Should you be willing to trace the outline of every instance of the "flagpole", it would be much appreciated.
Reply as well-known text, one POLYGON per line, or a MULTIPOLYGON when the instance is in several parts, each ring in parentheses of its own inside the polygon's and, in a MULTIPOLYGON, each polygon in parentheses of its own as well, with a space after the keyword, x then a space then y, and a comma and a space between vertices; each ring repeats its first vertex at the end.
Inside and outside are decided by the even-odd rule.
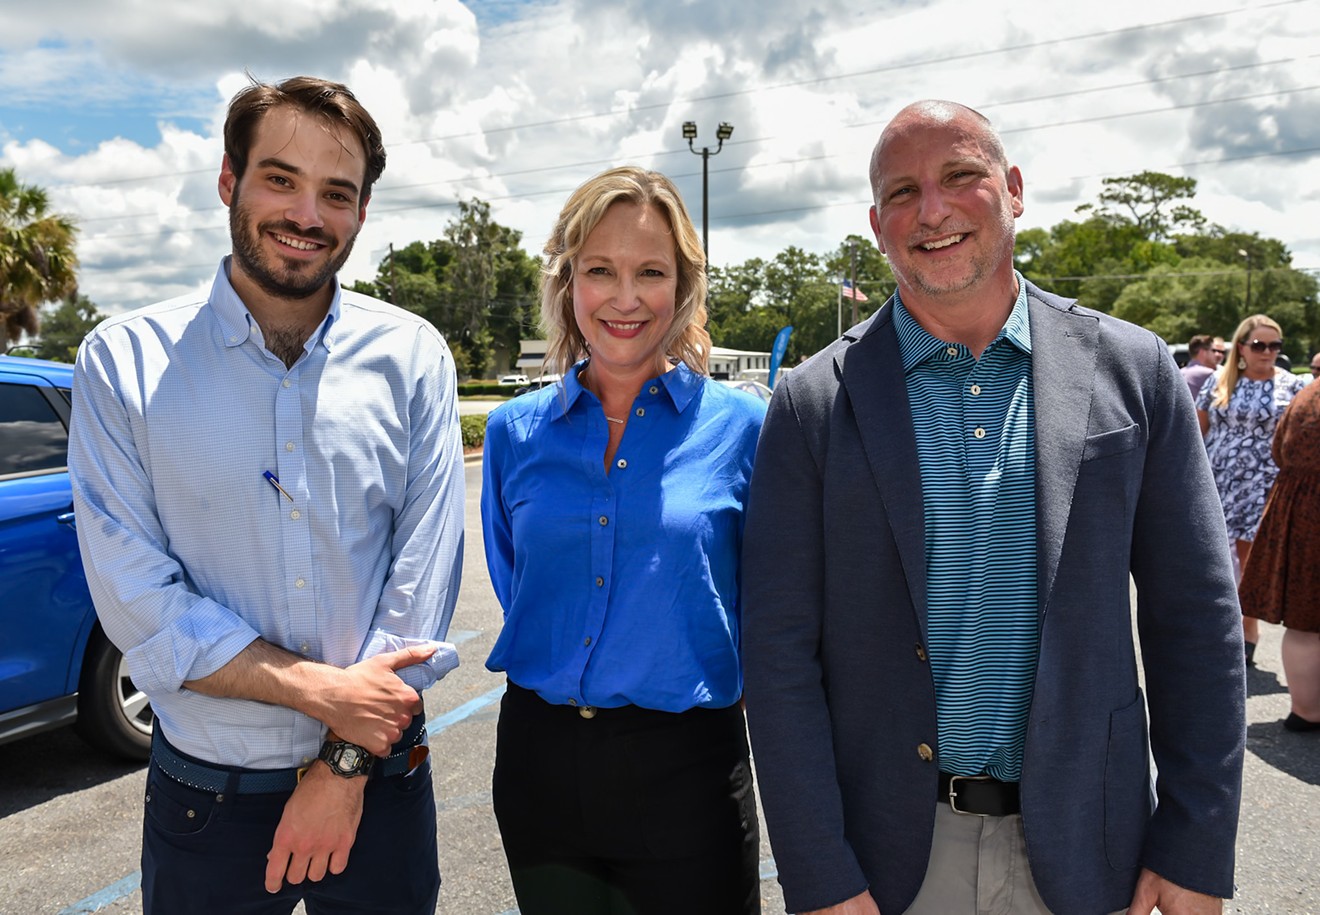
POLYGON ((837 331, 836 338, 841 338, 842 334, 842 283, 840 282, 837 286, 838 300, 836 312, 837 314, 837 331))

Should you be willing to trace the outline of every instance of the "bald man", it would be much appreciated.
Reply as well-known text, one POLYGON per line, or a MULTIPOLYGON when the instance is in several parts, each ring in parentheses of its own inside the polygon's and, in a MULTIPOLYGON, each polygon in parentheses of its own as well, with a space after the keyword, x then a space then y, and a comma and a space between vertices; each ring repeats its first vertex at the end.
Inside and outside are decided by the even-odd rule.
POLYGON ((1030 284, 1013 267, 1015 220, 1024 210, 1023 178, 985 117, 958 103, 926 100, 903 109, 884 130, 871 160, 871 226, 897 280, 897 293, 874 315, 793 372, 775 391, 760 440, 744 546, 746 703, 765 814, 788 909, 800 913, 997 913, 1218 912, 1231 892, 1244 737, 1244 671, 1238 607, 1219 505, 1186 388, 1165 345, 1150 332, 1052 295, 1030 284), (1129 587, 1135 581, 1145 694, 1139 682, 1129 587))

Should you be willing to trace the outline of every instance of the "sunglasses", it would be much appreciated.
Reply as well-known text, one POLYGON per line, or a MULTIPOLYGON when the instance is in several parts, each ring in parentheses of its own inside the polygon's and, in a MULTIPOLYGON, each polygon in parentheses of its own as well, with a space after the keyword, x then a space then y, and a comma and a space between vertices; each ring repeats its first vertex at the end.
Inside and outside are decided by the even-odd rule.
POLYGON ((1310 370, 1314 375, 1320 375, 1320 366, 1312 366, 1310 370))
POLYGON ((1277 353, 1281 352, 1283 344, 1282 341, 1274 341, 1266 342, 1253 339, 1247 344, 1252 351, 1256 353, 1262 353, 1267 352, 1277 353))
POLYGON ((1224 348, 1212 348, 1212 352, 1222 356, 1227 354, 1227 350, 1224 348))

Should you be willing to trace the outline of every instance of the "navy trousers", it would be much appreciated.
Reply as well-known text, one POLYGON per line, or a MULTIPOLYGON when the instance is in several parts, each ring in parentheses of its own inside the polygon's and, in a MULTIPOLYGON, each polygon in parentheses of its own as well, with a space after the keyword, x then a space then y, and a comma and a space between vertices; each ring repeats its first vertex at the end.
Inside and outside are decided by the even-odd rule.
POLYGON ((286 915, 303 899, 308 915, 344 915, 366 913, 396 913, 400 915, 434 915, 440 886, 435 805, 429 760, 409 774, 370 779, 365 789, 363 814, 346 870, 341 875, 327 874, 323 881, 284 886, 278 894, 268 894, 264 887, 267 854, 289 793, 217 795, 185 786, 162 773, 154 762, 149 766, 144 808, 142 886, 144 915, 286 915))
POLYGON ((574 707, 545 704, 536 694, 510 683, 501 705, 492 798, 521 915, 745 915, 760 912, 759 831, 743 713, 739 707, 671 713, 638 708, 600 709, 586 718, 574 707))

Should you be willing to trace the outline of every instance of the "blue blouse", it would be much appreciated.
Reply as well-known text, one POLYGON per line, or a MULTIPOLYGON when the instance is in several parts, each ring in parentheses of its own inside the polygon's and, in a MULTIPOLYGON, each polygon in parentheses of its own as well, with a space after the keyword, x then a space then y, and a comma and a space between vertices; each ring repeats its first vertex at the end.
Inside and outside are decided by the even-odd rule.
POLYGON ((632 405, 627 427, 607 475, 603 464, 609 429, 599 400, 576 379, 585 362, 574 366, 559 384, 509 400, 489 414, 484 449, 481 507, 486 558, 494 588, 504 610, 504 627, 486 664, 551 703, 612 708, 629 704, 671 712, 733 705, 741 696, 739 559, 752 464, 766 405, 754 397, 696 374, 682 364, 646 383, 632 405))

